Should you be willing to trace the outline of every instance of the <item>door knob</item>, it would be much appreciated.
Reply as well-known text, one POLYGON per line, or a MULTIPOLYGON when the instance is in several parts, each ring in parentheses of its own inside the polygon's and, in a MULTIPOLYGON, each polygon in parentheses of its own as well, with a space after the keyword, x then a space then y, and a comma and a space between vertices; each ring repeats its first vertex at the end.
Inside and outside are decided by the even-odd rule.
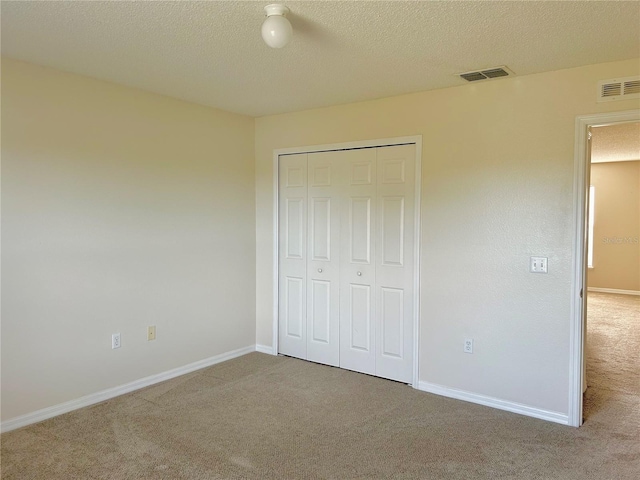
POLYGON ((322 273, 323 269, 322 271, 322 268, 318 268, 317 272, 318 270, 318 273, 322 273))
POLYGON ((359 270, 357 273, 358 276, 361 276, 362 274, 359 270))

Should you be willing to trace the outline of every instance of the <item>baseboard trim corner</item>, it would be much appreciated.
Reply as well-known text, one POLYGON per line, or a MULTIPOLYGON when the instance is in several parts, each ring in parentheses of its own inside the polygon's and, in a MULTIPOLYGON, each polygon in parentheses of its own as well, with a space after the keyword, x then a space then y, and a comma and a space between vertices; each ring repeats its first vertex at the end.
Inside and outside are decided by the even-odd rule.
POLYGON ((273 355, 277 355, 277 353, 273 351, 273 347, 272 346, 268 346, 257 344, 256 343, 255 350, 255 351, 266 354, 273 355))
POLYGON ((0 423, 0 432, 4 433, 13 430, 49 419, 81 408, 99 403, 124 394, 192 372, 256 351, 255 344, 220 354, 180 367, 133 381, 126 384, 104 390, 69 401, 13 418, 0 423))
POLYGON ((427 382, 420 381, 417 388, 422 391, 455 399, 465 401, 519 414, 569 426, 569 419, 567 414, 545 410, 517 403, 453 388, 427 382))
POLYGON ((616 294, 633 295, 640 296, 640 291, 630 290, 613 289, 594 287, 588 287, 586 292, 592 292, 607 293, 616 294))

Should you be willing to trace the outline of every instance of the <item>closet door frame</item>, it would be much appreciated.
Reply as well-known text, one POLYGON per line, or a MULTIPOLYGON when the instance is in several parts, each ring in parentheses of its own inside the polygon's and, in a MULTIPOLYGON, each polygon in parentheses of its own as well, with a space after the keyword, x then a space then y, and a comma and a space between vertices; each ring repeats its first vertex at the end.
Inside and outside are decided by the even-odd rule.
POLYGON ((419 377, 420 311, 420 275, 421 217, 420 213, 421 199, 422 135, 351 142, 278 149, 273 151, 273 249, 272 253, 273 257, 273 322, 272 351, 273 355, 278 355, 279 321, 279 198, 279 156, 331 151, 381 147, 411 144, 415 145, 416 158, 415 165, 414 245, 414 257, 416 261, 413 284, 414 292, 413 327, 413 346, 414 350, 412 384, 413 388, 418 388, 419 377))

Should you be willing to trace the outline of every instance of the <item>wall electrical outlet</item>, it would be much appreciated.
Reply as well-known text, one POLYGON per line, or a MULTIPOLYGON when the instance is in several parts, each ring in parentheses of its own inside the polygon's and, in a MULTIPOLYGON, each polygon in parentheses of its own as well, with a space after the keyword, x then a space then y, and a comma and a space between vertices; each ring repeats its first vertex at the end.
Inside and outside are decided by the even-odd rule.
POLYGON ((531 256, 530 259, 530 273, 547 273, 548 257, 535 257, 531 256))
POLYGON ((116 349, 121 347, 121 334, 119 333, 114 333, 116 334, 112 334, 112 349, 116 349))
POLYGON ((152 341, 156 339, 156 326, 148 326, 148 333, 147 338, 148 336, 148 341, 152 341))
POLYGON ((473 339, 465 339, 464 341, 464 345, 463 349, 464 353, 467 353, 472 354, 473 352, 473 339))

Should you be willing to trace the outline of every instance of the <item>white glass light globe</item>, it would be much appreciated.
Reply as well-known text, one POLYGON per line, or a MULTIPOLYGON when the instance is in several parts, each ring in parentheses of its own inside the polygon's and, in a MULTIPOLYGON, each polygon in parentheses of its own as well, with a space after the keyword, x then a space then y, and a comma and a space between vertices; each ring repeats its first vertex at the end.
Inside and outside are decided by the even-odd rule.
POLYGON ((288 19, 281 15, 269 15, 263 23, 261 31, 263 39, 267 45, 273 48, 281 48, 288 44, 292 36, 292 27, 288 19))

